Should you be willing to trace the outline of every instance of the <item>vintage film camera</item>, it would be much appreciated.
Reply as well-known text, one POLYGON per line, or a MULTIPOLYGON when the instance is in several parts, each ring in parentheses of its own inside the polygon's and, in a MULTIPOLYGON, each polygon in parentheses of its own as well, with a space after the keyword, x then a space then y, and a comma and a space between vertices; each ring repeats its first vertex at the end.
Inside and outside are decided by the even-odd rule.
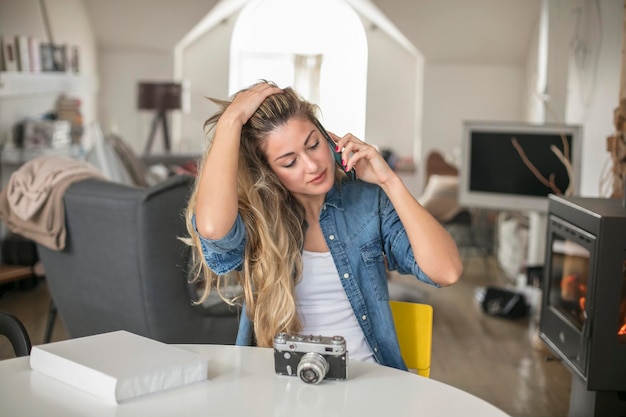
POLYGON ((307 335, 290 335, 286 333, 280 333, 274 337, 274 348, 275 370, 278 375, 298 375, 304 383, 317 384, 324 379, 347 380, 347 352, 345 339, 341 336, 330 337, 307 335))

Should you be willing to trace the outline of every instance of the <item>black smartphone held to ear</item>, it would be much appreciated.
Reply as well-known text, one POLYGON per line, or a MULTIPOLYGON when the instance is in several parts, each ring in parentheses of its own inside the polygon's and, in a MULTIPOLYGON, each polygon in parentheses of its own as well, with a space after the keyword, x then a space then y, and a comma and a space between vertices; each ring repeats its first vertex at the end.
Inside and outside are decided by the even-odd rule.
POLYGON ((314 123, 326 140, 331 148, 336 163, 349 177, 352 181, 356 181, 356 173, 354 168, 353 168, 346 172, 344 167, 342 164, 342 153, 336 151, 337 144, 333 140, 318 120, 315 118, 314 123))

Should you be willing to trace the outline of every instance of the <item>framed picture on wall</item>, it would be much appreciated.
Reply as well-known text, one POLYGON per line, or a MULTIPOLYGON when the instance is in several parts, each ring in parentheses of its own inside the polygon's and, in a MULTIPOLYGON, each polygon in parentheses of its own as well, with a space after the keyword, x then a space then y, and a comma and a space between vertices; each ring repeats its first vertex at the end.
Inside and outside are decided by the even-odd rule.
POLYGON ((48 43, 40 43, 40 47, 41 71, 54 71, 54 64, 52 44, 48 43))
POLYGON ((66 68, 66 49, 65 45, 52 45, 52 55, 53 61, 54 71, 58 71, 63 72, 66 68))
POLYGON ((69 62, 70 67, 72 72, 77 73, 79 72, 80 67, 79 62, 80 64, 79 57, 79 51, 78 46, 74 45, 70 47, 69 62))

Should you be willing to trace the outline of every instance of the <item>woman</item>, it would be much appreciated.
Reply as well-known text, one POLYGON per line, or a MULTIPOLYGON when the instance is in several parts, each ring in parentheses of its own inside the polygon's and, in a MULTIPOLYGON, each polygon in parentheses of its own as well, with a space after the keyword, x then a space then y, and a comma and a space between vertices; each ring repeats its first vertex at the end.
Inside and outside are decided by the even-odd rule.
POLYGON ((345 336, 350 358, 376 362, 401 369, 407 369, 400 355, 388 301, 386 268, 415 276, 422 281, 437 286, 451 285, 460 278, 462 267, 455 243, 435 219, 416 202, 400 179, 375 148, 348 134, 342 137, 330 133, 342 158, 345 172, 355 168, 358 180, 351 182, 335 164, 332 151, 316 125, 316 106, 302 99, 291 88, 281 89, 269 82, 261 82, 236 94, 231 102, 220 102, 222 108, 204 124, 215 129, 213 141, 204 157, 187 212, 187 222, 199 276, 205 279, 205 298, 213 287, 220 289, 228 273, 234 273, 243 290, 244 310, 236 343, 271 347, 275 335, 280 332, 345 336))

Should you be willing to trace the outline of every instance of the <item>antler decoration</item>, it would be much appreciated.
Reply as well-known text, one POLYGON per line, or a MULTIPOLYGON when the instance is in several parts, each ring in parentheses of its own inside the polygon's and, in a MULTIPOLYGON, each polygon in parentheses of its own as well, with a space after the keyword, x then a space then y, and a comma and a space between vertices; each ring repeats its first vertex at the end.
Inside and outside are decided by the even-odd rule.
POLYGON ((562 194, 566 196, 572 195, 574 187, 573 170, 570 157, 569 145, 564 135, 560 134, 563 147, 563 152, 556 145, 551 145, 550 149, 564 165, 568 176, 569 182, 568 186, 564 193, 556 186, 554 173, 550 173, 549 179, 542 175, 533 163, 532 163, 519 143, 516 137, 511 138, 512 145, 513 145, 524 163, 541 183, 548 187, 556 194, 562 194))
POLYGON ((612 191, 611 198, 626 198, 625 184, 626 174, 626 97, 621 99, 618 107, 614 111, 614 117, 615 133, 607 138, 607 150, 610 154, 612 165, 611 169, 612 181, 612 191))

